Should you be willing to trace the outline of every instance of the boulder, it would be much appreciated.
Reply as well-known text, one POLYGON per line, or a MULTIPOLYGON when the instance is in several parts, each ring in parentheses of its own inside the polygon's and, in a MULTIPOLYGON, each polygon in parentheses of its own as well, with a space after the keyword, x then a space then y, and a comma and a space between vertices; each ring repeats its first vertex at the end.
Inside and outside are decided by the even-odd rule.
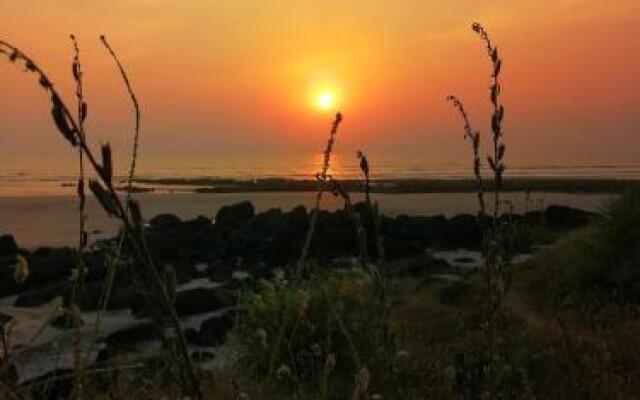
POLYGON ((0 235, 0 257, 11 256, 16 255, 19 251, 17 244, 13 236, 9 235, 0 235))
POLYGON ((71 275, 72 269, 76 267, 75 250, 66 247, 60 248, 51 248, 45 247, 39 249, 26 257, 29 264, 29 275, 24 286, 31 288, 40 287, 44 285, 62 281, 67 281, 71 275))
POLYGON ((348 256, 357 254, 358 250, 358 242, 356 228, 353 221, 346 210, 338 210, 332 213, 325 211, 320 211, 318 217, 314 235, 311 241, 310 252, 310 256, 317 259, 322 263, 328 262, 334 258, 348 256))
POLYGON ((234 204, 221 207, 218 211, 215 218, 215 226, 222 229, 232 229, 242 225, 250 220, 255 215, 255 209, 251 202, 245 201, 234 204))
MULTIPOLYGON (((120 310, 132 307, 134 302, 138 301, 138 296, 136 296, 132 289, 119 285, 114 285, 111 289, 109 297, 106 306, 106 310, 120 310)), ((94 311, 99 309, 102 295, 105 290, 105 283, 101 281, 90 281, 84 283, 84 289, 81 298, 81 309, 84 311, 94 311)), ((64 301, 66 305, 70 304, 73 293, 73 288, 69 287, 64 294, 64 301)))
POLYGON ((181 223, 181 219, 177 216, 172 214, 160 214, 155 216, 149 220, 149 227, 156 230, 160 230, 171 229, 177 227, 181 223))
POLYGON ((459 247, 477 247, 481 245, 482 235, 482 230, 476 216, 468 214, 460 214, 449 219, 446 224, 445 239, 443 245, 446 247, 450 247, 454 248, 459 247))
POLYGON ((192 352, 191 356, 194 361, 198 363, 202 363, 214 360, 215 358, 215 354, 210 352, 198 350, 199 351, 196 351, 192 352))
POLYGON ((203 322, 196 338, 196 344, 200 346, 217 346, 222 344, 226 341, 227 334, 233 326, 233 314, 228 312, 220 316, 211 317, 203 322))
POLYGON ((187 316, 209 312, 218 310, 232 305, 232 296, 222 289, 218 288, 212 289, 200 288, 190 289, 191 290, 180 291, 176 294, 175 305, 176 312, 180 316, 187 316))
POLYGON ((212 264, 209 268, 207 272, 211 281, 216 282, 224 282, 232 279, 232 275, 235 268, 235 266, 232 262, 223 260, 218 260, 212 264))
POLYGON ((544 212, 544 218, 547 225, 551 230, 565 231, 579 228, 586 225, 593 214, 582 210, 570 207, 555 205, 549 205, 544 212))
POLYGON ((10 322, 13 318, 12 316, 0 312, 0 331, 3 329, 6 324, 10 322))
POLYGON ((434 258, 427 254, 423 254, 423 255, 387 263, 386 270, 389 275, 401 277, 417 277, 429 274, 455 273, 459 271, 443 260, 434 258))
POLYGON ((414 240, 403 239, 396 236, 389 235, 384 237, 384 246, 386 259, 390 261, 404 259, 408 257, 412 257, 423 254, 426 246, 421 242, 414 240))
POLYGON ((150 323, 143 323, 117 331, 109 335, 105 340, 108 347, 113 350, 117 349, 134 350, 137 343, 153 340, 159 340, 162 338, 162 334, 154 324, 149 322, 150 323))
POLYGON ((84 323, 82 319, 73 315, 66 309, 62 314, 57 317, 52 321, 51 320, 51 325, 57 328, 64 330, 74 329, 79 327, 83 325, 84 323))
POLYGON ((34 288, 21 292, 14 303, 14 306, 19 307, 37 307, 48 303, 58 296, 63 296, 69 289, 70 284, 67 282, 53 283, 40 288, 34 288))
POLYGON ((385 235, 408 241, 415 241, 427 246, 433 245, 437 241, 441 240, 446 228, 447 219, 442 215, 430 216, 415 216, 399 215, 395 220, 388 218, 382 219, 382 230, 385 235))

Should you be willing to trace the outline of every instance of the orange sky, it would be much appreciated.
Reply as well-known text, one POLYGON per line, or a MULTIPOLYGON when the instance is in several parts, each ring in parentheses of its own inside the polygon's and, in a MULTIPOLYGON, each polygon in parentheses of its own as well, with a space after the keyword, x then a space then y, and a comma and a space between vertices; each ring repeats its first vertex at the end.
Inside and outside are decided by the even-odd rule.
MULTIPOLYGON (((550 157, 639 155, 640 151, 640 4, 639 0, 466 0, 444 1, 414 0, 215 0, 14 0, 3 2, 0 35, 34 57, 72 101, 71 52, 68 34, 74 32, 80 40, 89 106, 89 134, 94 144, 110 140, 119 155, 127 151, 132 122, 128 98, 113 64, 96 38, 105 32, 125 63, 143 107, 142 167, 167 163, 202 163, 245 155, 260 157, 285 154, 310 154, 321 150, 332 118, 311 105, 310 88, 326 85, 337 87, 345 119, 337 146, 344 152, 362 148, 372 155, 441 158, 466 156, 460 122, 444 100, 450 92, 463 98, 476 125, 485 133, 489 130, 487 93, 489 66, 480 43, 468 26, 476 19, 486 26, 504 55, 504 101, 507 109, 506 132, 510 157, 536 160, 550 157)), ((48 101, 32 78, 4 61, 0 65, 0 167, 18 168, 22 165, 60 165, 74 157, 51 124, 48 101)))

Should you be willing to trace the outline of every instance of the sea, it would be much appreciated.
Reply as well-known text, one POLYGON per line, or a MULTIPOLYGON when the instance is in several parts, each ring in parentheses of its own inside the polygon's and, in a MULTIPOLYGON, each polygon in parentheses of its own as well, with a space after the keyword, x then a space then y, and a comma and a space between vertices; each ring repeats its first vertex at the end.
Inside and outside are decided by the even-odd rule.
MULTIPOLYGON (((65 170, 66 166, 54 166, 47 168, 17 165, 5 166, 0 159, 0 234, 12 234, 20 246, 25 247, 76 245, 78 238, 78 202, 74 185, 77 180, 76 172, 65 170)), ((141 163, 136 177, 146 179, 179 178, 227 178, 239 180, 253 180, 262 178, 311 179, 321 166, 322 154, 292 158, 250 158, 217 160, 209 165, 184 163, 141 163)), ((193 193, 193 187, 154 185, 154 192, 135 195, 141 203, 144 215, 148 218, 161 213, 172 213, 184 218, 191 218, 201 215, 212 218, 222 205, 247 200, 253 203, 258 212, 271 208, 290 209, 301 204, 311 208, 314 200, 314 193, 193 193)), ((617 158, 613 161, 602 157, 565 160, 509 161, 506 177, 531 178, 586 179, 640 179, 640 157, 617 158)), ((392 216, 400 214, 421 215, 475 213, 477 209, 475 195, 471 193, 429 193, 425 194, 377 194, 375 198, 383 213, 392 216)), ((389 157, 372 160, 372 179, 403 179, 414 178, 437 179, 461 179, 470 178, 468 160, 431 160, 418 157, 389 157)), ((518 210, 552 204, 573 206, 592 211, 600 210, 612 196, 603 194, 546 193, 532 193, 528 202, 524 193, 510 193, 506 196, 518 210)), ((93 240, 112 235, 118 230, 116 222, 108 218, 91 197, 87 207, 87 226, 93 240)), ((332 159, 330 173, 343 180, 360 176, 359 163, 354 155, 335 154, 332 159)), ((331 196, 325 196, 321 207, 332 210, 342 205, 331 196)), ((120 170, 127 171, 124 164, 120 170)))

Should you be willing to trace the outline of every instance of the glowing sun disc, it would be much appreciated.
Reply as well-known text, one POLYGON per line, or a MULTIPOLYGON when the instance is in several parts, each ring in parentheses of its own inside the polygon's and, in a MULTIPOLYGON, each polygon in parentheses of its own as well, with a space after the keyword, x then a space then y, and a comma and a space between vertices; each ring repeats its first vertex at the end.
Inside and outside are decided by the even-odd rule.
POLYGON ((323 91, 318 94, 315 102, 317 107, 322 110, 330 110, 335 106, 336 102, 335 96, 332 92, 328 91, 323 91))

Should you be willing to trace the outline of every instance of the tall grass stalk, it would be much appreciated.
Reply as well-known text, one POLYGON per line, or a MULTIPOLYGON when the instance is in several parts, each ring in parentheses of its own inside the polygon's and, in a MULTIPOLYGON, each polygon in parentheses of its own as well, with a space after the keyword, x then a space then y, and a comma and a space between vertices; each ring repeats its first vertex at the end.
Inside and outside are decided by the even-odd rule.
POLYGON ((376 257, 375 261, 377 265, 378 271, 381 275, 381 278, 384 274, 385 255, 384 244, 384 239, 381 230, 381 220, 379 212, 379 206, 377 202, 372 201, 371 196, 371 185, 370 166, 368 158, 362 150, 358 150, 356 155, 360 162, 360 168, 363 178, 363 184, 365 192, 365 200, 368 211, 370 215, 372 226, 373 240, 376 251, 376 257))
MULTIPOLYGON (((69 314, 76 325, 74 343, 74 386, 73 395, 74 399, 82 399, 84 384, 84 362, 82 354, 82 327, 80 310, 84 291, 85 265, 83 255, 88 240, 88 236, 85 227, 86 214, 85 209, 86 198, 85 189, 85 181, 84 158, 82 149, 78 146, 79 176, 77 186, 77 193, 79 201, 79 240, 76 265, 77 271, 72 302, 69 308, 69 314)), ((70 34, 73 48, 72 74, 76 84, 76 97, 77 107, 76 116, 78 123, 78 136, 86 141, 84 124, 88 112, 87 104, 84 99, 83 84, 83 73, 80 60, 80 49, 75 36, 70 34)))
MULTIPOLYGON (((141 113, 138 100, 127 73, 118 57, 103 34, 100 38, 103 45, 115 63, 122 78, 132 103, 134 114, 134 122, 135 122, 133 134, 131 159, 127 182, 126 192, 127 200, 126 204, 129 204, 132 194, 138 155, 141 120, 141 113)), ((101 324, 102 315, 105 311, 120 261, 124 242, 126 238, 126 231, 122 231, 119 237, 117 246, 114 250, 114 256, 110 259, 108 276, 99 301, 100 306, 97 314, 96 333, 97 333, 101 324)))
POLYGON ((464 123, 464 138, 470 142, 473 156, 473 171, 476 182, 477 190, 477 198, 479 206, 479 216, 483 218, 486 214, 486 205, 484 195, 485 192, 483 178, 481 172, 480 141, 480 132, 472 128, 469 117, 465 109, 462 101, 457 97, 453 95, 449 95, 446 99, 451 102, 462 118, 464 123))
POLYGON ((504 161, 506 147, 503 141, 503 137, 504 133, 502 124, 505 116, 505 111, 500 98, 501 92, 500 75, 502 68, 502 59, 500 58, 497 46, 493 45, 487 32, 480 23, 474 23, 472 26, 473 31, 477 33, 486 46, 487 53, 492 65, 492 80, 490 88, 490 100, 493 107, 493 112, 491 118, 491 125, 493 145, 493 156, 488 156, 487 159, 490 167, 494 174, 494 225, 498 223, 498 217, 500 214, 500 196, 503 180, 503 174, 506 168, 504 161))
POLYGON ((128 196, 130 196, 133 188, 133 182, 135 177, 135 173, 138 155, 141 118, 141 113, 137 97, 133 89, 129 78, 121 62, 113 49, 108 42, 105 36, 101 34, 100 39, 103 44, 115 62, 118 68, 132 102, 135 115, 135 125, 133 139, 131 160, 127 182, 127 190, 128 196))
POLYGON ((500 75, 502 68, 502 60, 499 55, 498 48, 492 42, 486 30, 478 23, 472 23, 472 29, 484 43, 491 63, 491 81, 489 98, 492 105, 491 125, 493 150, 492 154, 487 156, 487 161, 493 174, 493 210, 490 227, 485 227, 486 205, 484 197, 484 182, 481 172, 480 149, 480 133, 472 128, 468 115, 461 100, 455 96, 448 96, 447 100, 456 108, 464 122, 465 139, 470 140, 473 154, 473 172, 476 180, 479 209, 478 214, 478 222, 484 229, 482 249, 485 266, 484 271, 487 301, 487 310, 485 325, 488 342, 487 355, 488 360, 487 381, 487 388, 490 397, 493 397, 498 377, 496 360, 498 359, 499 325, 504 316, 504 300, 507 294, 511 279, 511 265, 510 242, 513 233, 510 227, 513 221, 501 219, 501 194, 505 169, 504 159, 506 148, 503 138, 504 134, 503 124, 505 110, 500 98, 501 92, 500 75))
POLYGON ((331 176, 327 176, 327 180, 332 194, 337 197, 341 198, 344 202, 344 209, 346 210, 353 222, 356 230, 356 237, 358 245, 358 259, 363 269, 369 273, 372 280, 376 285, 379 284, 380 276, 375 266, 368 262, 369 258, 366 232, 362 222, 361 216, 356 210, 351 199, 351 196, 347 193, 336 179, 331 176))
POLYGON ((488 339, 488 357, 489 361, 488 376, 488 385, 489 395, 493 396, 499 382, 499 374, 497 370, 501 367, 497 362, 500 358, 499 338, 501 334, 500 327, 504 318, 504 303, 511 280, 511 261, 509 241, 513 231, 501 219, 501 193, 503 181, 503 175, 506 168, 504 161, 506 146, 503 139, 504 134, 503 125, 505 110, 500 98, 501 92, 500 75, 502 68, 502 63, 497 46, 493 44, 487 32, 480 23, 473 23, 472 29, 486 45, 486 51, 491 63, 491 81, 489 97, 493 108, 491 119, 493 154, 486 157, 493 176, 493 184, 494 204, 492 226, 484 236, 483 251, 486 265, 488 300, 488 314, 486 319, 488 339))
POLYGON ((365 154, 361 150, 357 150, 357 157, 360 161, 360 169, 363 175, 363 182, 364 186, 365 198, 366 203, 369 208, 371 207, 370 188, 370 172, 368 160, 365 154))
POLYGON ((504 172, 506 168, 504 161, 506 146, 503 139, 504 131, 502 124, 505 116, 505 110, 500 98, 501 88, 499 77, 502 69, 502 60, 499 55, 498 48, 493 45, 487 32, 479 23, 473 23, 472 30, 477 33, 485 44, 492 67, 492 83, 490 87, 490 100, 493 107, 491 122, 493 149, 493 155, 487 156, 487 160, 494 176, 494 200, 493 225, 488 239, 486 255, 487 261, 493 267, 492 286, 495 286, 491 291, 496 297, 492 303, 492 313, 493 317, 499 312, 510 281, 510 256, 508 252, 508 230, 500 221, 501 194, 504 172))
POLYGON ((315 229, 320 208, 322 196, 325 189, 330 162, 332 152, 339 126, 342 121, 342 115, 339 111, 335 116, 330 132, 330 135, 323 154, 323 164, 321 170, 316 176, 317 185, 318 185, 314 208, 311 213, 310 220, 301 252, 297 265, 296 274, 298 280, 302 277, 306 265, 306 261, 315 229))
POLYGON ((126 206, 117 195, 113 182, 113 168, 110 145, 106 144, 101 147, 102 158, 100 162, 88 144, 80 126, 80 121, 72 115, 53 84, 47 75, 32 59, 19 49, 5 41, 0 39, 0 54, 6 56, 11 63, 22 62, 27 72, 35 74, 41 87, 50 97, 52 105, 51 115, 61 136, 75 148, 79 148, 97 174, 99 179, 89 181, 89 187, 104 210, 112 217, 119 219, 122 223, 136 260, 146 276, 150 277, 150 285, 154 299, 168 320, 175 333, 180 351, 182 368, 185 374, 182 387, 185 393, 195 400, 203 399, 199 384, 182 329, 175 309, 167 297, 164 284, 152 259, 144 244, 142 228, 142 217, 138 203, 134 199, 128 198, 126 206))

